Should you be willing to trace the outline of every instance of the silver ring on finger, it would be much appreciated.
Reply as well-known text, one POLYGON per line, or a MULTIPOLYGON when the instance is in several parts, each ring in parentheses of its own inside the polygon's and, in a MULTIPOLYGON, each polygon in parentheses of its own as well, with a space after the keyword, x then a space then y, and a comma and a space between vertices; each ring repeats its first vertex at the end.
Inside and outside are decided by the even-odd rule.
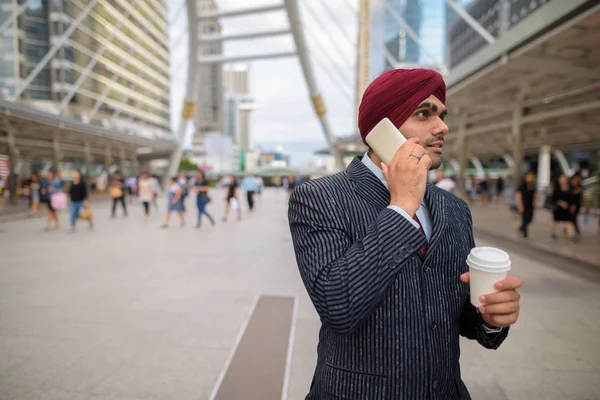
POLYGON ((423 156, 419 156, 413 153, 414 154, 410 154, 410 156, 415 158, 420 161, 422 157, 423 156))

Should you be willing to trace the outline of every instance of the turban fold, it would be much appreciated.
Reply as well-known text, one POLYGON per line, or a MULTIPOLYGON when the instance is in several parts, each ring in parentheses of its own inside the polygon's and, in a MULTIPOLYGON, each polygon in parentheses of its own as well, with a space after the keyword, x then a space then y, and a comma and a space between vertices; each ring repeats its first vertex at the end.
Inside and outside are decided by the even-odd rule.
POLYGON ((432 94, 445 104, 445 84, 441 75, 436 71, 425 69, 396 69, 384 73, 375 79, 367 88, 364 93, 359 107, 358 118, 358 126, 363 142, 367 144, 365 139, 369 132, 385 117, 389 118, 396 127, 400 127, 410 116, 421 103, 432 94))

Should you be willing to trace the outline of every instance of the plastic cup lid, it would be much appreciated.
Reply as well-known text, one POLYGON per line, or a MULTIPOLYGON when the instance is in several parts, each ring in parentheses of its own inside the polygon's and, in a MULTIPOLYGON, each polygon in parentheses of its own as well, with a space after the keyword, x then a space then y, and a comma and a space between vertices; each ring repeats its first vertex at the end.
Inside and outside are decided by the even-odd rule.
POLYGON ((511 263, 509 255, 502 250, 490 247, 474 247, 467 258, 467 263, 473 268, 486 272, 490 272, 497 273, 509 271, 511 267, 511 263))

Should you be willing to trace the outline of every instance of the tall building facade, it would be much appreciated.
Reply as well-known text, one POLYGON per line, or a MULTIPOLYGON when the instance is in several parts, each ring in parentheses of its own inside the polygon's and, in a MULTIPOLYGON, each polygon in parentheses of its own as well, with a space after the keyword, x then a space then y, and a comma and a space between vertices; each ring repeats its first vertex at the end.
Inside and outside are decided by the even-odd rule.
POLYGON ((81 15, 92 0, 0 0, 0 12, 2 22, 8 20, 16 10, 27 3, 25 10, 0 37, 0 50, 3 55, 0 61, 0 90, 2 97, 24 102, 51 112, 116 129, 132 131, 143 136, 153 137, 170 135, 168 26, 165 2, 160 0, 99 0, 81 20, 81 15), (27 87, 26 80, 51 50, 53 55, 27 87), (68 30, 78 18, 82 21, 74 30, 68 30), (64 45, 56 45, 65 37, 64 45))
POLYGON ((446 14, 443 0, 370 0, 369 75, 372 80, 386 70, 402 67, 409 68, 420 66, 435 68, 444 62, 446 26, 446 14), (414 39, 404 25, 396 19, 390 9, 395 12, 418 38, 418 43, 414 39), (398 62, 393 66, 385 56, 383 48, 398 62))
POLYGON ((240 150, 247 152, 253 150, 252 133, 252 114, 256 107, 251 91, 251 68, 249 64, 233 64, 225 67, 224 74, 224 88, 227 99, 227 126, 225 132, 228 135, 239 144, 240 150))
MULTIPOLYGON (((223 86, 223 69, 222 64, 216 63, 214 64, 206 64, 198 66, 200 83, 199 88, 197 113, 195 121, 196 130, 195 136, 201 135, 208 132, 221 132, 223 128, 223 107, 224 101, 222 88, 223 86)), ((222 55, 223 51, 223 46, 222 42, 203 43, 200 47, 200 57, 205 56, 215 56, 222 55)), ((214 35, 218 34, 222 31, 222 27, 218 19, 204 21, 201 25, 201 31, 203 35, 214 35)), ((217 4, 212 0, 200 0, 198 6, 202 12, 209 12, 217 10, 217 4)))
MULTIPOLYGON (((410 36, 405 28, 394 18, 390 12, 386 12, 385 17, 385 34, 384 32, 385 47, 390 54, 397 60, 402 63, 417 63, 420 61, 421 51, 419 46, 410 36)), ((403 17, 407 25, 418 35, 420 35, 422 20, 422 0, 387 0, 387 5, 403 17)), ((395 68, 386 61, 386 69, 395 68)))

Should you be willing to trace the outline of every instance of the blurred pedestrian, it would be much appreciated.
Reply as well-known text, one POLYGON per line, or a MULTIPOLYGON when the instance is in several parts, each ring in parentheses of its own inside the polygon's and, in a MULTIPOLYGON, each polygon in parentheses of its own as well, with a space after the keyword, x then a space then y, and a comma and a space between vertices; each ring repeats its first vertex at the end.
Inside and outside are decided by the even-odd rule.
POLYGON ((257 193, 259 189, 259 185, 256 177, 249 172, 242 182, 241 188, 246 191, 247 202, 249 210, 252 211, 254 208, 254 197, 256 193, 257 193))
POLYGON ((150 217, 150 204, 153 200, 155 195, 154 181, 152 177, 151 178, 147 172, 142 172, 138 183, 139 195, 140 202, 142 203, 144 210, 144 221, 147 222, 150 217))
POLYGON ((73 174, 73 179, 69 189, 70 203, 70 226, 69 233, 74 233, 76 229, 76 223, 81 214, 84 210, 88 210, 90 217, 86 218, 88 221, 90 230, 93 229, 93 222, 91 216, 91 212, 89 212, 89 207, 87 187, 83 180, 80 172, 76 170, 73 174))
POLYGON ((57 211, 52 202, 52 195, 56 193, 63 193, 63 185, 58 175, 55 170, 52 169, 47 172, 46 178, 46 182, 41 192, 43 196, 44 202, 47 206, 48 210, 48 215, 45 230, 48 231, 52 229, 56 230, 60 229, 60 224, 58 216, 57 211), (54 228, 51 227, 52 223, 54 223, 54 228))
POLYGON ((525 174, 520 185, 515 194, 515 198, 518 212, 521 214, 522 220, 519 230, 524 238, 528 238, 528 227, 533 220, 535 205, 538 201, 536 192, 535 181, 536 178, 534 173, 530 171, 525 174))
POLYGON ((228 181, 228 185, 226 190, 225 205, 225 213, 223 218, 223 222, 226 222, 229 214, 230 209, 237 211, 237 219, 240 220, 241 218, 241 210, 239 202, 238 192, 239 187, 235 176, 231 175, 228 181))
POLYGON ((214 218, 207 212, 206 208, 211 198, 207 195, 210 188, 208 180, 206 179, 203 170, 198 170, 195 178, 194 179, 193 186, 191 190, 197 193, 196 200, 197 207, 198 211, 197 223, 196 228, 200 228, 202 215, 205 215, 209 220, 214 227, 215 223, 214 218))
POLYGON ((168 183, 168 210, 164 224, 160 227, 164 228, 168 228, 172 212, 176 212, 179 216, 182 228, 185 224, 184 212, 183 203, 183 189, 177 181, 177 177, 170 177, 168 183))
POLYGON ((40 187, 41 183, 41 179, 38 173, 34 173, 32 176, 30 185, 31 199, 31 206, 29 214, 30 218, 34 216, 41 210, 40 204, 41 206, 40 187))
POLYGON ((125 201, 125 182, 119 170, 117 170, 111 180, 109 189, 109 193, 113 201, 112 206, 112 218, 115 218, 116 212, 117 204, 120 203, 122 207, 124 216, 127 217, 127 209, 125 201))
POLYGON ((575 228, 573 223, 572 208, 575 204, 573 198, 569 181, 569 178, 565 175, 561 175, 558 180, 558 184, 555 186, 552 198, 553 214, 553 222, 551 226, 551 236, 552 240, 557 240, 556 230, 558 224, 564 224, 566 228, 569 243, 574 243, 576 239, 575 232, 575 228))

